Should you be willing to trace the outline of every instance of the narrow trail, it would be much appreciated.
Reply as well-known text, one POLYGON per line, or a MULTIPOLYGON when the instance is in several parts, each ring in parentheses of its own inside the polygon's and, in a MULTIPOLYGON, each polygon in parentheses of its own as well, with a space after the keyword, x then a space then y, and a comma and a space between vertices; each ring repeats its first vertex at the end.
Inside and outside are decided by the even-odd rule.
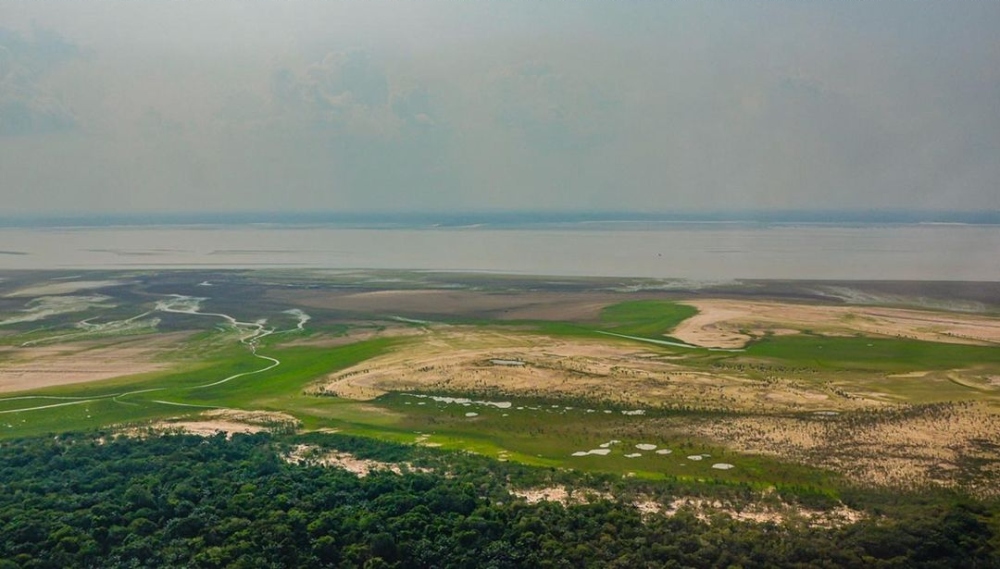
MULTIPOLYGON (((239 342, 247 347, 254 358, 265 360, 269 365, 251 371, 238 373, 213 382, 186 388, 188 390, 202 389, 222 385, 235 379, 268 371, 281 365, 281 361, 276 358, 258 353, 259 342, 270 335, 305 331, 305 325, 312 317, 298 309, 291 309, 284 312, 297 317, 298 321, 295 327, 279 331, 266 327, 267 319, 261 319, 254 322, 242 322, 227 314, 200 311, 201 303, 208 298, 172 294, 167 300, 158 301, 154 309, 113 324, 130 324, 136 320, 157 312, 174 313, 221 318, 227 326, 239 334, 239 342)), ((45 405, 0 411, 1 414, 38 410, 93 402, 110 399, 116 403, 126 405, 139 405, 122 399, 135 395, 166 390, 166 387, 136 390, 93 397, 24 396, 9 398, 0 398, 0 402, 24 400, 59 400, 64 402, 45 405)), ((223 407, 191 404, 161 400, 152 400, 153 403, 177 406, 216 409, 223 407)), ((93 333, 87 331, 44 339, 47 341, 93 333)), ((78 324, 84 327, 93 326, 85 320, 78 324)), ((23 343, 23 346, 43 340, 23 343)))
POLYGON ((596 331, 597 333, 610 336, 638 341, 661 345, 690 349, 705 349, 709 351, 720 352, 744 352, 746 349, 714 348, 707 348, 700 346, 678 342, 665 340, 661 340, 636 336, 628 335, 605 331, 596 331))
POLYGON ((0 411, 0 414, 16 413, 17 412, 38 410, 54 408, 82 404, 96 401, 100 398, 96 399, 89 399, 46 405, 27 408, 21 408, 17 409, 0 411))
POLYGON ((134 323, 142 318, 154 313, 156 310, 150 310, 124 320, 107 322, 103 324, 91 324, 90 321, 98 317, 93 317, 79 321, 76 326, 83 331, 54 336, 23 342, 20 347, 29 347, 35 345, 84 336, 107 333, 118 333, 128 331, 136 327, 134 323))

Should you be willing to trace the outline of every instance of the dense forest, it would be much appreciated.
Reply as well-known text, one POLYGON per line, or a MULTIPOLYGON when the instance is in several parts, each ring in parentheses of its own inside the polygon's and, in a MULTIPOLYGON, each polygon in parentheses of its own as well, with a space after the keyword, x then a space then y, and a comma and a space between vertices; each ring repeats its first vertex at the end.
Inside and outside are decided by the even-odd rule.
MULTIPOLYGON (((131 567, 498 567, 999 567, 996 506, 958 499, 895 500, 887 494, 864 521, 836 528, 742 522, 721 515, 705 522, 689 512, 644 516, 625 500, 566 506, 548 501, 532 505, 508 493, 511 482, 556 476, 571 480, 573 473, 512 465, 463 454, 438 452, 437 462, 449 468, 405 469, 402 475, 380 470, 362 478, 340 468, 290 464, 281 455, 303 437, 260 435, 201 437, 181 435, 111 439, 91 433, 0 442, 0 568, 131 567)), ((308 440, 387 460, 415 457, 410 447, 330 435, 308 440)), ((854 501, 880 500, 858 495, 854 501)))

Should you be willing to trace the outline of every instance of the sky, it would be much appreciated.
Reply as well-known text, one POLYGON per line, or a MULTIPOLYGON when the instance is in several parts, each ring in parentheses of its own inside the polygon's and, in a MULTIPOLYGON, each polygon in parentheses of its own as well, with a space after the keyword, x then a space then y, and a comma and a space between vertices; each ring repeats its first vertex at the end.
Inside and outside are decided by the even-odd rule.
POLYGON ((0 215, 234 211, 297 212, 623 211, 650 212, 745 210, 1000 210, 1000 2, 842 1, 415 2, 94 0, 0 1, 0 215))

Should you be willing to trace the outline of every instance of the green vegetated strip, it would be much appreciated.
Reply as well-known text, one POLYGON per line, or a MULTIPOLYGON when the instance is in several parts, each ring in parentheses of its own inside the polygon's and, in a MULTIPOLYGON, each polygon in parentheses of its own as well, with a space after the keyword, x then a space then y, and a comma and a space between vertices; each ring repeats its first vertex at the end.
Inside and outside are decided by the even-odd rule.
POLYGON ((600 320, 605 329, 622 334, 661 339, 683 321, 697 314, 698 310, 693 307, 677 303, 661 301, 629 301, 606 307, 601 313, 600 320))
POLYGON ((980 365, 1000 365, 1000 348, 993 347, 931 342, 915 340, 865 337, 837 337, 802 334, 761 339, 747 348, 746 354, 750 356, 771 358, 822 369, 867 370, 890 371, 957 369, 980 365))
POLYGON ((503 456, 509 460, 535 466, 552 466, 619 475, 628 474, 651 480, 678 478, 690 480, 710 480, 722 483, 747 483, 761 487, 776 484, 793 484, 833 493, 840 485, 841 477, 826 470, 784 462, 773 458, 735 453, 713 444, 683 434, 681 430, 650 427, 651 418, 643 416, 625 416, 621 414, 587 413, 579 407, 565 413, 525 400, 505 398, 513 403, 510 408, 502 409, 479 405, 442 404, 400 395, 386 395, 377 403, 406 416, 386 429, 354 427, 347 432, 398 442, 412 442, 418 432, 429 438, 425 441, 450 450, 463 450, 494 457, 503 456), (606 456, 572 456, 572 452, 589 450, 613 439, 622 441, 611 447, 612 453, 606 456), (638 443, 650 443, 673 450, 672 454, 662 455, 636 449, 638 443), (736 468, 726 471, 713 469, 712 465, 719 462, 734 463, 736 468), (712 455, 700 461, 687 460, 687 456, 704 453, 712 455), (466 417, 468 411, 475 411, 476 417, 466 417), (630 458, 624 455, 632 453, 643 455, 630 458))

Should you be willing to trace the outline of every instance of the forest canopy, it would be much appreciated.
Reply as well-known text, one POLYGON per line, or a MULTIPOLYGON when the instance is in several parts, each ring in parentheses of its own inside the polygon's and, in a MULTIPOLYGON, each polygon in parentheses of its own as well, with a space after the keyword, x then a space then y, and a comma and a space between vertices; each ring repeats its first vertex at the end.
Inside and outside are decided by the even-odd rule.
POLYGON ((289 445, 305 440, 391 461, 412 457, 411 447, 341 436, 279 437, 264 434, 208 437, 177 435, 131 438, 81 434, 3 442, 0 452, 0 567, 478 567, 850 567, 980 567, 997 566, 997 508, 980 503, 931 498, 895 506, 890 496, 854 497, 871 505, 881 500, 873 514, 856 523, 830 528, 807 525, 741 522, 722 515, 705 521, 684 510, 673 515, 645 515, 622 499, 567 506, 552 502, 528 503, 509 493, 508 480, 524 482, 554 476, 571 482, 573 473, 525 467, 458 453, 438 452, 438 464, 450 463, 450 469, 403 469, 400 475, 383 468, 363 478, 340 468, 290 463, 282 458, 289 445))

